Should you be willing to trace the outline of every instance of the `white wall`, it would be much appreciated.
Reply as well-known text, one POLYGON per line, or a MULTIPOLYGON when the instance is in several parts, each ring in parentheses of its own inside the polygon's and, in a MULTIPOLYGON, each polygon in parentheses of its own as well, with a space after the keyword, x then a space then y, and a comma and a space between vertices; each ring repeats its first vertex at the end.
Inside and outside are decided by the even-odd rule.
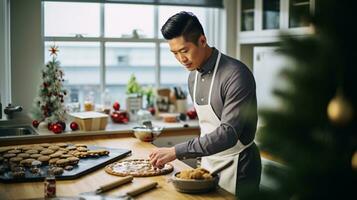
POLYGON ((21 105, 25 109, 22 111, 23 115, 28 113, 31 109, 33 100, 37 94, 39 85, 41 80, 41 70, 43 67, 44 57, 41 20, 41 0, 11 0, 11 11, 10 9, 11 17, 11 67, 12 103, 15 105, 21 105))

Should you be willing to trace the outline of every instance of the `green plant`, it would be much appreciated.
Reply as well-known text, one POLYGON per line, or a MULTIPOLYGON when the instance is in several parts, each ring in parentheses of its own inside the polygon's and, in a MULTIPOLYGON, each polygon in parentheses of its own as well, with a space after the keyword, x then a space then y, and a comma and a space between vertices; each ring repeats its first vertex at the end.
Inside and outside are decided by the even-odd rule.
POLYGON ((141 87, 139 83, 138 83, 134 74, 132 74, 129 80, 127 85, 127 89, 126 94, 139 94, 141 96, 143 92, 141 87))

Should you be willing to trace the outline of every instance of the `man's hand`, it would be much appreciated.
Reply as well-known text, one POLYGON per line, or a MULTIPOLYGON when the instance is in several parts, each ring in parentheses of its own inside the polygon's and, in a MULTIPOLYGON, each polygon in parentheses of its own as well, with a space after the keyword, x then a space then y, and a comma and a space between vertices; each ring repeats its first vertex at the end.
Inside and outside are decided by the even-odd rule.
POLYGON ((163 168, 165 164, 176 159, 176 155, 174 146, 169 148, 158 148, 151 152, 149 156, 150 161, 153 166, 159 168, 163 168))

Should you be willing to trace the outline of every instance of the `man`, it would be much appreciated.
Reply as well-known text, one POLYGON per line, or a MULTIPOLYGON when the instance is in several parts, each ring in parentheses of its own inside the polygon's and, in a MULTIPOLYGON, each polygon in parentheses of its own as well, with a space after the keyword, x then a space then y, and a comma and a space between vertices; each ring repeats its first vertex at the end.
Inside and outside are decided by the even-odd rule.
POLYGON ((259 151, 254 141, 257 119, 257 108, 255 88, 255 81, 251 72, 244 64, 237 60, 223 54, 213 47, 209 47, 202 27, 196 16, 187 12, 181 12, 170 17, 160 30, 169 44, 171 50, 178 61, 186 67, 190 72, 188 80, 189 90, 198 116, 201 132, 201 136, 170 148, 159 148, 153 151, 149 157, 153 166, 161 168, 164 164, 177 158, 181 159, 202 157, 201 165, 210 171, 219 165, 231 160, 235 162, 229 167, 221 172, 219 185, 233 194, 237 194, 241 197, 245 191, 253 189, 258 190, 260 181, 261 163, 259 151))

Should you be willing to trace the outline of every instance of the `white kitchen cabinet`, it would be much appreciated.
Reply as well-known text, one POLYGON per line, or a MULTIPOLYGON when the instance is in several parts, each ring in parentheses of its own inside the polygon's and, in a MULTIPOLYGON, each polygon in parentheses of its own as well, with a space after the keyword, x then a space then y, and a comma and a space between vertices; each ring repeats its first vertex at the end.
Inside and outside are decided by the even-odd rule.
MULTIPOLYGON (((171 147, 175 145, 186 141, 195 138, 199 136, 195 135, 183 135, 181 136, 167 136, 159 137, 155 140, 153 142, 154 145, 158 147, 171 147)), ((192 167, 195 168, 197 167, 197 159, 185 159, 187 160, 183 160, 183 162, 192 167)))
POLYGON ((309 23, 305 17, 309 12, 312 13, 315 5, 314 0, 238 0, 238 21, 238 45, 243 44, 256 44, 278 42, 280 34, 286 34, 300 36, 313 33, 309 23))

